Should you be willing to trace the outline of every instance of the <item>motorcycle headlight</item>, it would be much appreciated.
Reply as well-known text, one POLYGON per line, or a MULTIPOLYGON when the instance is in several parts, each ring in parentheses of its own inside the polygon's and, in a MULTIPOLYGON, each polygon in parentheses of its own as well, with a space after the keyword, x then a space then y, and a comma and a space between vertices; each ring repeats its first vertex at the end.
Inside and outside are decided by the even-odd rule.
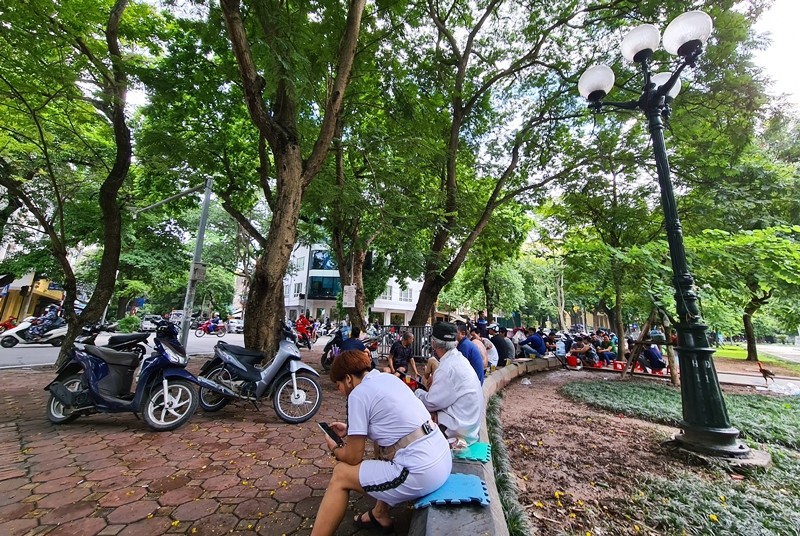
POLYGON ((180 353, 166 344, 164 344, 163 347, 165 354, 170 362, 180 365, 186 365, 188 362, 188 357, 184 354, 180 353))

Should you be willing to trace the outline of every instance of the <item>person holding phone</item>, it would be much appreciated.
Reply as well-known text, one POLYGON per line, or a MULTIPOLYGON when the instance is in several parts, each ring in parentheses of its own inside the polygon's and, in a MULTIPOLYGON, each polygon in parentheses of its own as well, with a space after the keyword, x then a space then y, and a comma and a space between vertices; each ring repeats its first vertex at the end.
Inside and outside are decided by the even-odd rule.
POLYGON ((333 535, 346 513, 350 490, 366 494, 378 500, 374 508, 354 518, 355 527, 389 534, 394 532, 389 507, 419 498, 439 488, 448 479, 452 466, 452 459, 447 439, 430 420, 430 414, 405 383, 394 375, 372 370, 371 359, 362 351, 343 351, 332 364, 330 375, 340 394, 347 398, 347 423, 335 422, 329 426, 343 441, 342 447, 327 435, 323 436, 328 448, 339 462, 335 465, 332 477, 319 508, 312 531, 312 536, 333 535), (376 459, 365 459, 366 439, 374 441, 376 459))

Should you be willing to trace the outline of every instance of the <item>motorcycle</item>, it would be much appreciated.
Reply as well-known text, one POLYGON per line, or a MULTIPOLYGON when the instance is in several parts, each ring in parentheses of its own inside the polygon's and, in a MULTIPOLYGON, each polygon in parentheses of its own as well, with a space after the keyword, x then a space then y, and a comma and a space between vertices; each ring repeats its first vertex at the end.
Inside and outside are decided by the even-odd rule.
MULTIPOLYGON (((136 332, 138 333, 124 334, 111 336, 104 348, 110 348, 117 351, 138 353, 140 360, 144 358, 147 352, 146 344, 150 335, 148 332, 136 332)), ((81 334, 76 337, 75 342, 80 344, 89 345, 95 345, 95 341, 98 334, 104 331, 111 331, 115 324, 95 324, 90 326, 86 326, 82 328, 81 334)))
POLYGON ((61 424, 70 422, 81 416, 97 413, 110 413, 131 412, 141 415, 148 426, 157 431, 172 430, 187 422, 197 408, 198 398, 191 384, 203 384, 224 391, 224 387, 215 385, 211 382, 202 382, 184 369, 189 359, 177 338, 177 328, 164 320, 157 329, 154 342, 155 351, 142 360, 137 352, 122 352, 98 346, 77 344, 70 351, 70 359, 58 369, 56 378, 44 388, 50 395, 47 405, 47 417, 53 424, 61 424), (141 365, 135 388, 131 391, 135 370, 141 365))
POLYGON ((211 320, 207 320, 198 326, 195 332, 196 337, 201 337, 207 334, 215 335, 219 337, 223 337, 227 333, 227 329, 223 322, 216 324, 212 324, 211 320))
POLYGON ((293 340, 294 336, 289 326, 283 325, 283 338, 280 342, 278 352, 270 362, 261 369, 258 365, 265 356, 262 352, 234 345, 221 341, 215 345, 213 358, 202 367, 199 377, 225 387, 231 392, 226 394, 201 386, 199 394, 199 407, 208 412, 219 411, 233 400, 250 401, 259 410, 258 401, 265 397, 272 396, 274 410, 279 418, 288 423, 293 424, 305 422, 317 413, 321 405, 322 391, 316 378, 320 375, 312 368, 301 361, 300 352, 293 340))
POLYGON ((11 317, 1 323, 0 324, 0 334, 1 334, 6 331, 14 328, 17 324, 16 319, 17 321, 16 317, 11 317))
POLYGON ((0 341, 0 345, 4 348, 11 348, 19 344, 49 344, 53 346, 58 347, 62 345, 67 333, 68 327, 65 320, 59 317, 41 337, 36 339, 30 338, 29 329, 33 326, 36 319, 33 317, 28 317, 21 322, 14 328, 4 332, 0 341))
POLYGON ((329 371, 334 360, 339 354, 341 350, 341 345, 344 339, 342 328, 338 328, 334 333, 332 338, 326 345, 321 358, 321 365, 325 371, 329 371))

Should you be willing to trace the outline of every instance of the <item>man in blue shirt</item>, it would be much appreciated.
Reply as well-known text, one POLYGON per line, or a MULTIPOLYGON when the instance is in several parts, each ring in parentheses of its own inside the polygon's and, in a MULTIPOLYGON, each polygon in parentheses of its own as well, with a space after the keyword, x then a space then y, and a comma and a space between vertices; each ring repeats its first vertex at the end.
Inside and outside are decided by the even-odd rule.
POLYGON ((341 351, 354 350, 366 351, 366 347, 363 342, 359 338, 361 333, 359 328, 354 326, 350 333, 351 337, 344 339, 341 345, 341 351))
POLYGON ((477 347, 471 341, 468 335, 468 329, 466 324, 462 322, 457 322, 457 339, 458 343, 457 348, 461 354, 465 356, 472 366, 476 373, 481 384, 484 382, 484 365, 482 355, 477 347))
POLYGON ((520 342, 520 346, 526 358, 532 355, 535 357, 544 357, 547 351, 547 349, 543 338, 538 332, 531 330, 527 331, 528 337, 524 340, 520 342))

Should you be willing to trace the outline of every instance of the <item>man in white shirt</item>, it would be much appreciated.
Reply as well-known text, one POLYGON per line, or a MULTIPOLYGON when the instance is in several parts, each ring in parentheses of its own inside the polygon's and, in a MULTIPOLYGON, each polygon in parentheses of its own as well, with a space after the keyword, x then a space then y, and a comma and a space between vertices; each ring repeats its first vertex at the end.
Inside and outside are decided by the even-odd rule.
POLYGON ((453 323, 439 322, 432 327, 431 347, 439 362, 439 366, 433 375, 433 381, 428 392, 418 389, 415 393, 429 411, 436 414, 438 423, 448 438, 462 439, 468 445, 478 441, 482 412, 484 403, 481 385, 470 363, 457 349, 456 335, 458 330, 453 323))

